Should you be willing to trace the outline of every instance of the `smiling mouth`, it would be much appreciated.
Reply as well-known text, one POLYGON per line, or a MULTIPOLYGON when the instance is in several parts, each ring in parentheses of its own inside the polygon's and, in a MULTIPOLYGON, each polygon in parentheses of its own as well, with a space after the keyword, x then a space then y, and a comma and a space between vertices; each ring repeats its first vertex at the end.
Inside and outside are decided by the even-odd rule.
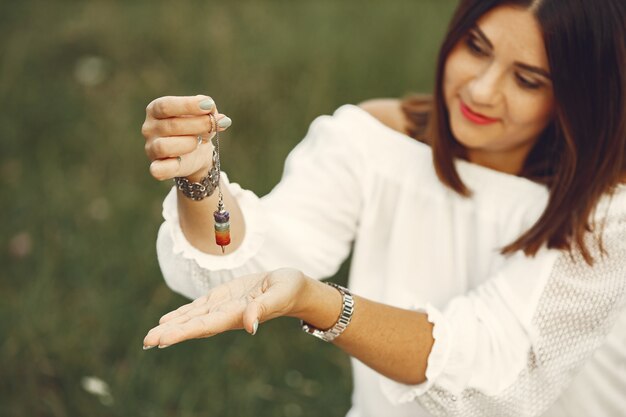
POLYGON ((491 124, 496 122, 500 119, 494 119, 472 111, 461 99, 460 101, 460 108, 461 112, 467 119, 476 124, 483 125, 491 124))

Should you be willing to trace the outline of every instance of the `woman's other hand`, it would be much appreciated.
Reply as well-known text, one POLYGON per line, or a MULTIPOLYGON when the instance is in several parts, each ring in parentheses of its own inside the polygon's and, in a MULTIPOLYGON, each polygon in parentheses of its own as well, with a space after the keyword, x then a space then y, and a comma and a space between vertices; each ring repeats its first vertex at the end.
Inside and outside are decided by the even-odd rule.
POLYGON ((218 131, 224 131, 231 125, 231 119, 218 112, 216 104, 211 97, 203 95, 195 96, 166 96, 158 98, 149 103, 146 109, 146 117, 141 130, 146 142, 145 151, 151 163, 150 168, 151 175, 159 180, 164 180, 182 176, 189 177, 193 181, 206 175, 212 167, 212 155, 214 147, 211 140, 215 134, 209 114, 213 114, 218 124, 218 131), (197 137, 202 136, 202 143, 197 137))
POLYGON ((301 313, 308 280, 313 281, 298 270, 291 268, 283 268, 270 272, 256 273, 239 277, 212 289, 205 295, 161 317, 159 325, 150 330, 144 339, 144 350, 155 346, 164 347, 190 339, 210 337, 225 331, 243 328, 251 334, 255 334, 259 323, 283 316, 297 317, 301 313))

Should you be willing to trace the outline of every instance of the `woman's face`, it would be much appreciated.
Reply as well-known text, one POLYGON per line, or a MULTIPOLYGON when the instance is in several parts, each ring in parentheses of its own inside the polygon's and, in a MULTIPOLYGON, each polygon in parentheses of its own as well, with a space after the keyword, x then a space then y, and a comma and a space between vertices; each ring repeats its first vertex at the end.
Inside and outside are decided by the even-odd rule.
POLYGON ((530 12, 509 6, 499 6, 481 17, 476 24, 454 48, 448 56, 445 66, 443 89, 452 132, 459 143, 466 147, 470 161, 501 171, 515 174, 519 172, 528 153, 541 133, 552 118, 554 101, 547 57, 539 24, 530 12))

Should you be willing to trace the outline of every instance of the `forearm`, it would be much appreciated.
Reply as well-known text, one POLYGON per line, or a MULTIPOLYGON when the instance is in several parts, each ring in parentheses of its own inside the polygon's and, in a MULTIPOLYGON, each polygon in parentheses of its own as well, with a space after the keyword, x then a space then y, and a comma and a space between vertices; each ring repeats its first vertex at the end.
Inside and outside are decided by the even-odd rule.
MULTIPOLYGON (((373 369, 393 380, 410 385, 424 382, 427 362, 434 340, 432 336, 433 325, 427 320, 426 314, 394 307, 353 295, 355 307, 351 322, 344 332, 333 341, 335 345, 373 369)), ((316 327, 322 329, 330 328, 337 320, 341 312, 342 298, 337 290, 319 281, 307 278, 307 289, 303 298, 302 310, 298 312, 298 317, 316 327)))
MULTIPOLYGON (((230 227, 231 243, 225 247, 225 251, 223 254, 221 247, 216 244, 214 234, 214 223, 213 212, 217 209, 219 198, 219 193, 217 189, 210 196, 198 201, 185 197, 181 191, 177 189, 177 203, 180 226, 188 242, 199 250, 203 252, 215 255, 221 255, 231 253, 239 247, 245 234, 245 225, 240 207, 224 183, 220 178, 220 186, 223 196, 224 208, 230 212, 230 227)), ((189 177, 190 181, 199 181, 201 178, 189 177)))

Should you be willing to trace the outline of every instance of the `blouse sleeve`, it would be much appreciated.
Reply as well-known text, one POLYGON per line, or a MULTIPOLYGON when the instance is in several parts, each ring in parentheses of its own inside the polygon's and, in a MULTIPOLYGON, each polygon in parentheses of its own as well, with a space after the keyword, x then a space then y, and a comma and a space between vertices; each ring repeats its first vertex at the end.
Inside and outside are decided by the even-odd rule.
POLYGON ((602 257, 592 236, 587 236, 587 243, 594 253, 595 264, 591 267, 579 256, 556 250, 545 250, 533 258, 515 254, 496 275, 471 292, 454 298, 440 311, 431 305, 413 307, 426 313, 433 324, 435 342, 429 356, 425 382, 414 386, 401 384, 380 375, 381 389, 392 404, 417 401, 436 416, 537 416, 545 412, 563 391, 583 364, 603 342, 626 304, 626 192, 616 196, 606 217, 602 243, 608 254, 602 257))
POLYGON ((180 227, 176 199, 176 190, 173 186, 163 203, 164 221, 159 230, 157 241, 157 255, 164 278, 170 288, 188 298, 196 298, 212 287, 237 276, 284 267, 292 267, 300 270, 308 276, 319 279, 334 275, 348 255, 355 236, 363 200, 362 183, 366 168, 363 146, 350 127, 350 120, 340 106, 333 115, 318 116, 311 124, 305 138, 287 155, 281 180, 268 194, 260 198, 255 193, 229 181, 228 176, 222 172, 224 182, 241 208, 245 224, 246 233, 240 246, 234 252, 224 255, 213 255, 199 251, 187 241, 180 227))

